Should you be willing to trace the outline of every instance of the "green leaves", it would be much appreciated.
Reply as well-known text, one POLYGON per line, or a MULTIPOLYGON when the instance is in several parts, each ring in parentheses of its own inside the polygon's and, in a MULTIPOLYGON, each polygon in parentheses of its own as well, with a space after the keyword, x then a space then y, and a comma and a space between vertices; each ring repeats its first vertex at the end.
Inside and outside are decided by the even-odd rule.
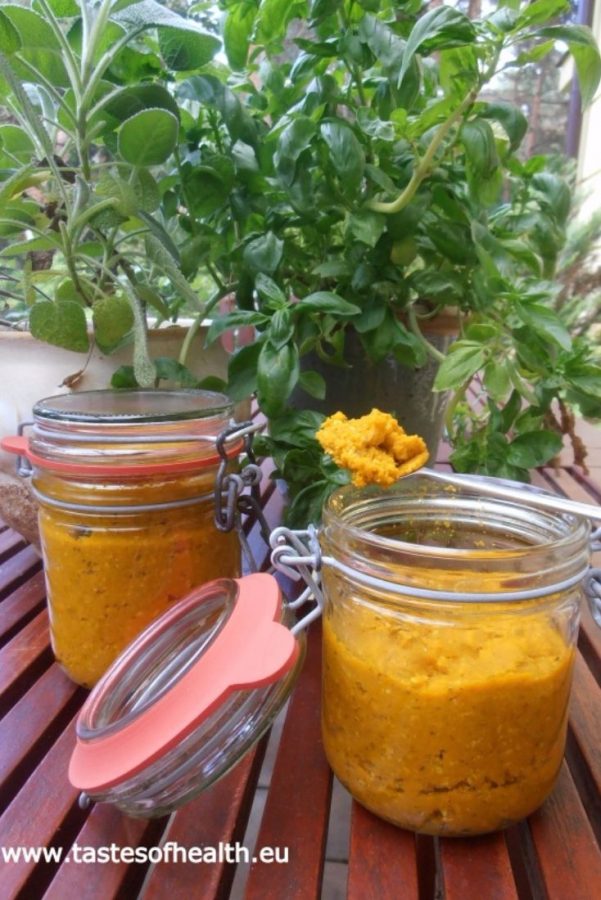
POLYGON ((220 48, 220 42, 215 36, 208 33, 194 20, 180 16, 153 0, 142 0, 114 13, 112 18, 120 24, 127 25, 134 29, 157 27, 159 36, 159 46, 166 65, 178 71, 184 71, 199 68, 209 62, 220 48))
POLYGON ((499 160, 494 135, 491 127, 488 122, 483 119, 474 119, 464 123, 461 130, 461 138, 469 161, 476 175, 488 178, 499 164, 499 160))
POLYGON ((95 339, 100 349, 108 353, 117 346, 130 331, 134 323, 134 317, 131 306, 127 299, 121 296, 111 296, 102 298, 95 303, 93 309, 93 319, 95 339))
POLYGON ((480 117, 484 119, 492 119, 497 121, 503 128, 507 134, 510 144, 510 150, 513 152, 518 149, 525 135, 528 128, 528 124, 527 120, 521 111, 516 107, 508 103, 500 101, 492 103, 487 103, 480 112, 480 117))
POLYGON ((20 49, 22 44, 19 32, 5 13, 0 10, 0 52, 10 55, 20 49))
POLYGON ((359 188, 365 168, 365 155, 361 146, 349 125, 339 120, 333 120, 322 123, 320 130, 323 139, 328 147, 332 162, 343 189, 347 193, 354 193, 359 188))
POLYGON ((51 344, 70 350, 84 352, 88 350, 89 344, 85 314, 80 304, 72 301, 38 301, 31 308, 29 320, 31 333, 34 337, 51 344))
POLYGON ((466 340, 458 340, 451 347, 447 356, 441 364, 435 379, 433 389, 437 391, 460 388, 473 377, 478 370, 484 365, 487 356, 485 347, 478 342, 466 340))
POLYGON ((316 292, 302 299, 297 305, 299 310, 326 313, 345 318, 360 314, 361 308, 345 300, 341 297, 334 293, 328 292, 316 292))
POLYGON ((547 430, 541 430, 534 432, 522 434, 514 439, 509 445, 507 453, 507 463, 514 466, 529 469, 542 465, 562 450, 562 437, 555 432, 547 430))
POLYGON ((475 37, 474 25, 465 15, 450 7, 440 6, 429 11, 419 19, 408 37, 398 78, 398 85, 401 85, 415 54, 419 49, 423 53, 428 53, 438 49, 455 47, 472 42, 475 37))
POLYGON ((134 165, 141 166, 159 165, 167 160, 175 148, 178 137, 179 124, 176 116, 164 109, 146 109, 127 119, 122 125, 118 133, 118 147, 120 155, 128 162, 134 165))
POLYGON ((274 154, 274 163, 279 176, 285 185, 291 185, 295 178, 298 159, 303 152, 310 146, 311 142, 317 131, 316 125, 309 117, 299 116, 292 121, 281 133, 278 140, 277 148, 274 154))
POLYGON ((285 410, 287 400, 298 380, 300 373, 298 351, 295 345, 287 344, 277 350, 270 341, 266 341, 261 348, 258 359, 257 376, 257 390, 259 402, 263 411, 269 416, 277 417, 285 410))
POLYGON ((251 240, 245 247, 243 253, 243 259, 246 267, 253 273, 264 272, 262 273, 273 274, 277 268, 281 260, 284 246, 283 241, 276 237, 273 232, 268 232, 263 236, 251 240))
POLYGON ((246 63, 249 45, 257 11, 255 3, 250 0, 244 0, 229 9, 224 23, 223 34, 225 51, 229 62, 233 69, 242 69, 246 63))
POLYGON ((516 305, 516 311, 523 323, 530 327, 538 334, 565 350, 571 350, 571 338, 565 327, 555 312, 541 304, 533 303, 525 304, 521 303, 516 305))
POLYGON ((578 76, 583 106, 590 103, 593 99, 601 78, 601 60, 595 39, 588 27, 580 25, 554 25, 539 29, 538 35, 565 42, 573 56, 578 76))

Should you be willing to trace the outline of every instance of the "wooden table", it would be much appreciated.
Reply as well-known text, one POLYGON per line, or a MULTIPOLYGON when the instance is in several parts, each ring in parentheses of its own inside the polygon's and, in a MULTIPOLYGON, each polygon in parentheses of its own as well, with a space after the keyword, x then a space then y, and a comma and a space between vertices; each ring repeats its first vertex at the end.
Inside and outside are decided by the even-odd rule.
MULTIPOLYGON (((265 748, 265 741, 211 789, 171 817, 148 821, 129 819, 104 804, 82 811, 65 775, 74 740, 73 721, 86 693, 69 682, 54 662, 49 648, 41 564, 34 550, 5 527, 0 538, 0 847, 48 847, 63 853, 62 862, 0 862, 0 898, 79 900, 209 898, 230 896, 237 865, 226 858, 213 863, 65 863, 64 856, 75 842, 81 848, 111 846, 149 849, 170 840, 184 847, 231 845, 244 840, 265 748)), ((395 829, 353 804, 348 852, 347 897, 357 900, 442 900, 544 900, 599 900, 601 894, 601 633, 585 609, 579 645, 566 758, 556 790, 540 812, 504 833, 472 840, 436 840, 395 829)), ((257 862, 250 866, 244 896, 252 900, 331 899, 321 888, 333 780, 322 751, 319 724, 320 678, 319 627, 310 634, 307 662, 288 709, 255 846, 248 849, 256 855, 261 847, 288 848, 287 864, 257 862)), ((600 486, 567 468, 536 473, 533 481, 577 499, 601 502, 600 486)), ((266 516, 273 527, 281 516, 281 499, 266 478, 263 487, 266 516)), ((251 532, 251 543, 261 553, 256 526, 251 532)))

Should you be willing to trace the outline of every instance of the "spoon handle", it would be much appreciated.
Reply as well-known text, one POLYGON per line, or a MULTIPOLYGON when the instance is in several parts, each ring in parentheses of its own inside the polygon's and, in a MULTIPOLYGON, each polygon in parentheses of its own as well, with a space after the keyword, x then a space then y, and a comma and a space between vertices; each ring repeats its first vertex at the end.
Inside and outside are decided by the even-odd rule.
POLYGON ((574 501, 539 489, 530 485, 489 476, 447 473, 437 471, 427 468, 423 468, 418 472, 434 480, 460 487, 472 488, 482 494, 494 497, 522 502, 526 502, 531 505, 555 511, 565 511, 595 521, 601 521, 601 507, 591 504, 574 501))

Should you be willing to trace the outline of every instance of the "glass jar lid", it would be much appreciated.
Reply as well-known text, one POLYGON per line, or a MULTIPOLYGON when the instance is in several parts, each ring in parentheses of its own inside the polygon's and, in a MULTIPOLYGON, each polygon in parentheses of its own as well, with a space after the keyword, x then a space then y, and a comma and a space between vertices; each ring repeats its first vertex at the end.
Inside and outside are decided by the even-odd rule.
POLYGON ((287 629, 287 614, 277 582, 271 575, 260 573, 234 580, 222 579, 203 585, 154 621, 119 657, 95 687, 80 712, 76 728, 77 738, 69 769, 70 782, 93 799, 113 802, 132 815, 160 815, 172 810, 221 776, 260 738, 286 700, 302 664, 304 644, 287 629))
MULTIPOLYGON (((66 475, 150 475, 193 471, 218 464, 222 458, 216 448, 219 438, 232 424, 233 404, 224 394, 200 390, 100 390, 53 396, 38 401, 33 408, 33 430, 30 437, 15 437, 4 441, 5 449, 26 456, 33 466, 66 475)), ((235 457, 244 448, 242 439, 229 437, 223 448, 226 456, 235 457)))

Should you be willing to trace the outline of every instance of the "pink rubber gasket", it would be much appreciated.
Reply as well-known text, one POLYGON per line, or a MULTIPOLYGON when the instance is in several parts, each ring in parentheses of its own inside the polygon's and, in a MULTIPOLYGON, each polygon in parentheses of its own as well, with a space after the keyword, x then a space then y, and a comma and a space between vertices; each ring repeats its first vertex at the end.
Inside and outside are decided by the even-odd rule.
MULTIPOLYGON (((166 692, 124 727, 106 735, 84 740, 78 737, 69 765, 69 779, 76 788, 93 793, 112 787, 139 773, 180 743, 217 709, 232 692, 241 689, 247 690, 275 683, 294 666, 300 652, 297 640, 280 621, 282 610, 282 596, 277 582, 270 574, 258 573, 235 580, 239 590, 233 611, 218 637, 192 667, 166 692)), ((203 585, 182 602, 188 602, 195 596, 202 603, 203 585)), ((96 700, 93 691, 79 716, 96 700)))

